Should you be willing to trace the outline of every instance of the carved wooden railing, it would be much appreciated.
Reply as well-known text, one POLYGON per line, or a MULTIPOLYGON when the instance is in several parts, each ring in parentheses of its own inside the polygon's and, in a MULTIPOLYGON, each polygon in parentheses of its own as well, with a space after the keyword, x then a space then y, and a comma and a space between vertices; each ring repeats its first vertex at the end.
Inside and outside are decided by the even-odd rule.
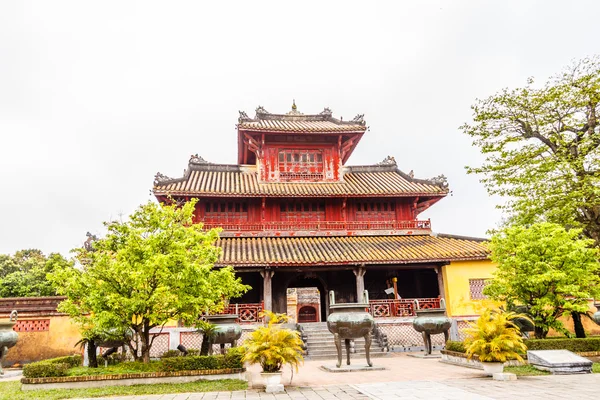
POLYGON ((431 229, 431 224, 430 220, 419 220, 397 221, 390 221, 301 221, 277 222, 254 223, 237 222, 202 222, 207 230, 208 229, 219 227, 226 231, 323 231, 348 230, 396 230, 431 229))
POLYGON ((255 323, 263 321, 259 314, 264 309, 264 305, 261 301, 261 303, 238 303, 230 304, 224 309, 223 314, 235 314, 238 316, 237 323, 255 323))
POLYGON ((421 309, 440 308, 440 297, 436 298, 399 299, 397 300, 390 299, 378 300, 370 300, 370 311, 373 316, 377 318, 394 317, 403 317, 416 316, 416 309, 421 309))

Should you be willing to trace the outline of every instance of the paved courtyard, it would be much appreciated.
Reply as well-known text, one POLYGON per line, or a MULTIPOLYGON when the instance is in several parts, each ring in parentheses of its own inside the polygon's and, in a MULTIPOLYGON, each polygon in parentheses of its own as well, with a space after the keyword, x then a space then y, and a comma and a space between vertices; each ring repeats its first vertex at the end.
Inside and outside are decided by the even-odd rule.
MULTIPOLYGON (((294 374, 292 385, 288 387, 291 375, 287 367, 283 378, 286 385, 286 393, 278 394, 268 394, 261 390, 260 369, 253 367, 248 372, 249 383, 253 388, 246 391, 194 393, 116 397, 106 398, 112 400, 148 400, 152 399, 169 400, 339 400, 394 400, 398 399, 453 400, 503 400, 523 398, 531 398, 580 400, 597 399, 597 393, 600 386, 600 374, 553 376, 520 377, 517 381, 504 382, 494 381, 484 376, 482 371, 440 363, 438 359, 421 359, 409 357, 405 354, 394 354, 390 357, 373 359, 376 365, 386 367, 384 371, 341 373, 329 373, 321 370, 319 366, 334 364, 331 360, 307 361, 298 373, 294 374)), ((358 365, 365 362, 357 358, 353 363, 358 365)))
POLYGON ((600 387, 600 374, 585 375, 525 377, 513 382, 499 382, 484 378, 458 379, 439 381, 403 381, 359 384, 353 385, 333 385, 309 387, 289 387, 283 394, 270 394, 257 390, 226 392, 186 393, 163 395, 132 396, 103 398, 105 400, 252 400, 392 400, 400 399, 405 400, 504 400, 524 398, 551 400, 559 399, 578 400, 588 400, 597 399, 597 392, 600 387))

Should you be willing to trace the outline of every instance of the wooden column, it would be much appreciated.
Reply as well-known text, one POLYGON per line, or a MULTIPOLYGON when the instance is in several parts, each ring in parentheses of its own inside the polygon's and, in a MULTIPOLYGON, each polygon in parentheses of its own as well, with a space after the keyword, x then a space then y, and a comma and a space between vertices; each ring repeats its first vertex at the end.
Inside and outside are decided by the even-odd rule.
POLYGON ((443 279, 442 266, 436 266, 435 269, 437 276, 437 280, 438 284, 439 294, 441 298, 445 298, 445 294, 444 285, 443 279))
POLYGON ((268 311, 273 311, 272 300, 272 278, 275 272, 271 270, 265 270, 260 272, 260 273, 263 278, 263 293, 264 309, 268 311))
POLYGON ((366 272, 366 269, 362 266, 357 268, 353 269, 356 279, 356 294, 357 292, 356 302, 358 303, 362 302, 362 300, 364 289, 364 276, 366 272))

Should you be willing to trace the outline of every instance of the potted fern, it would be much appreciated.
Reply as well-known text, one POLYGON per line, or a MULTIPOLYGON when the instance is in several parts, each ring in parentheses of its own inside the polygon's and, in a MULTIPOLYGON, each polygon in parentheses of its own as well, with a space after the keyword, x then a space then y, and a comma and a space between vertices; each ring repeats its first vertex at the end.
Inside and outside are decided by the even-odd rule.
POLYGON ((469 359, 477 355, 487 375, 492 375, 498 372, 503 372, 504 363, 509 360, 514 359, 522 361, 521 354, 525 353, 527 349, 520 332, 513 320, 516 318, 529 318, 512 312, 505 312, 501 310, 487 308, 475 323, 470 323, 470 327, 463 330, 467 336, 465 340, 466 353, 469 359))
POLYGON ((294 330, 284 328, 280 325, 288 320, 287 316, 282 314, 276 314, 265 310, 262 314, 268 322, 267 325, 257 328, 243 344, 245 352, 244 356, 242 360, 251 364, 260 364, 262 371, 261 375, 265 381, 266 387, 265 392, 272 393, 282 392, 285 389, 281 383, 282 367, 287 363, 297 371, 299 364, 303 361, 302 352, 302 347, 303 343, 298 332, 294 330))

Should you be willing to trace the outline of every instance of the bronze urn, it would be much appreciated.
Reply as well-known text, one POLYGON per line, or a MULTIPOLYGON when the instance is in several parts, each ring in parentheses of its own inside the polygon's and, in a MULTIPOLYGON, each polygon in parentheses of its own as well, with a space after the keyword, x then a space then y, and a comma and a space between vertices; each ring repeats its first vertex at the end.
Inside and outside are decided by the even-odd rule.
POLYGON ((352 303, 336 304, 334 292, 329 291, 330 303, 329 307, 330 313, 327 319, 328 330, 333 334, 337 352, 337 368, 341 368, 342 356, 341 341, 344 339, 347 357, 347 365, 350 365, 350 341, 357 338, 364 337, 365 341, 365 346, 366 360, 369 367, 373 367, 370 358, 371 333, 374 326, 374 320, 371 314, 367 311, 369 307, 368 293, 365 289, 363 296, 363 301, 359 303, 352 303))
POLYGON ((16 345, 18 338, 18 333, 13 330, 13 328, 17 321, 18 315, 17 311, 13 310, 10 315, 10 321, 0 322, 0 375, 4 374, 2 367, 2 363, 8 351, 8 349, 16 345))
POLYGON ((600 302, 596 303, 593 305, 596 307, 597 311, 592 315, 592 319, 596 324, 600 325, 600 302))
POLYGON ((449 337, 449 330, 452 324, 452 320, 446 315, 445 299, 441 298, 440 301, 440 308, 423 309, 419 309, 419 305, 418 300, 415 300, 416 317, 413 321, 413 327, 416 331, 421 333, 424 341, 426 355, 430 355, 432 352, 431 335, 443 333, 444 335, 445 342, 447 342, 449 337))
POLYGON ((216 326, 214 335, 210 339, 209 354, 212 354, 212 344, 220 344, 222 354, 225 348, 225 344, 229 343, 232 347, 236 347, 237 341, 242 336, 242 328, 237 322, 238 314, 222 314, 220 315, 214 315, 206 316, 206 320, 216 326))

